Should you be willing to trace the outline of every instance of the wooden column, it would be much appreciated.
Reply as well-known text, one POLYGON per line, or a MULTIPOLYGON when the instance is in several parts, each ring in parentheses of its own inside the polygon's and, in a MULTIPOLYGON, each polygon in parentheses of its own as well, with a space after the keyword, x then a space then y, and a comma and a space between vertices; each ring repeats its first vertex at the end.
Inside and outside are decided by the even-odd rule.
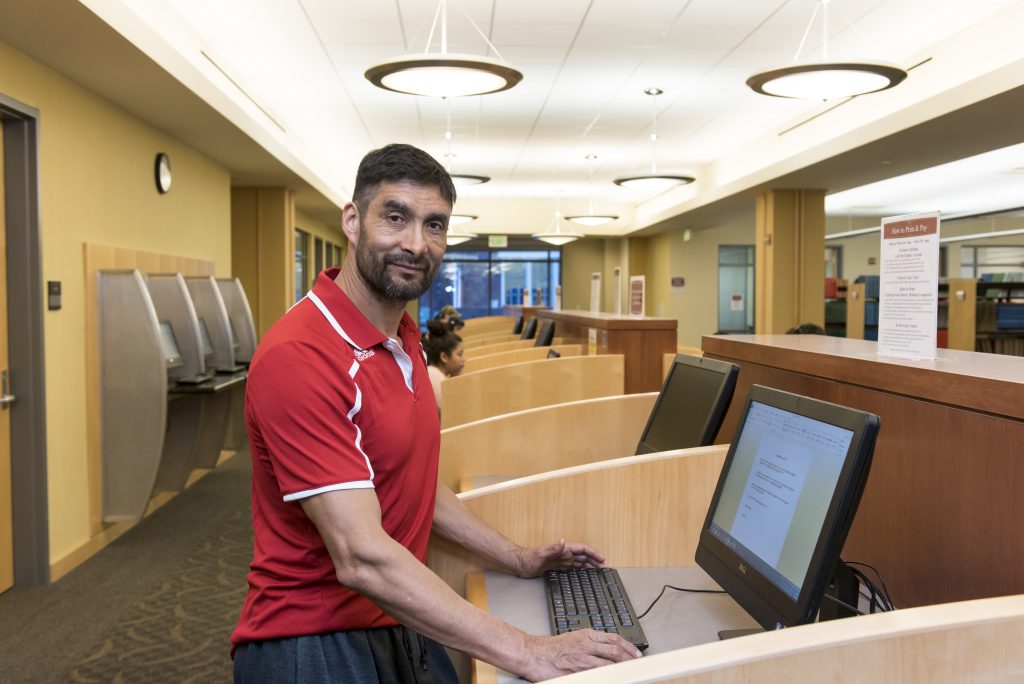
POLYGON ((824 190, 775 190, 759 194, 756 201, 755 292, 755 331, 759 334, 783 333, 789 328, 804 323, 824 324, 824 190))
POLYGON ((294 246, 295 212, 293 192, 283 187, 232 187, 232 274, 240 279, 249 299, 256 329, 260 337, 294 302, 294 246))

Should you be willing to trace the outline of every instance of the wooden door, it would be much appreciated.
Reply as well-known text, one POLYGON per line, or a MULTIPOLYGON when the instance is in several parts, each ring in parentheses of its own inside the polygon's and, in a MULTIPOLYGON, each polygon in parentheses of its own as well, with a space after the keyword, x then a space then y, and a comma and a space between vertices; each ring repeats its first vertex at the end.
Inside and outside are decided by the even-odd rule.
MULTIPOLYGON (((0 404, 0 593, 13 586, 13 543, 11 489, 10 414, 10 408, 5 404, 0 404)), ((7 290, 6 259, 6 238, 3 161, 3 123, 0 119, 0 372, 7 378, 8 370, 7 290)), ((0 388, 0 394, 7 394, 9 390, 8 383, 4 382, 0 388)))

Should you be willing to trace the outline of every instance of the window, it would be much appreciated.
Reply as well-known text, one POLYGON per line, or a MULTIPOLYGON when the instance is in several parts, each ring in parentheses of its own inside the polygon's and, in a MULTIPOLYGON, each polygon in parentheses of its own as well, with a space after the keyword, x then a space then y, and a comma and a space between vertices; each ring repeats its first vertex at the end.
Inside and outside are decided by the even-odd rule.
POLYGON ((314 277, 317 277, 324 268, 324 241, 317 236, 314 241, 314 277))
POLYGON ((742 245, 738 246, 720 245, 719 250, 719 284, 718 327, 720 332, 739 333, 754 332, 754 268, 755 250, 753 245, 742 245))
POLYGON ((338 265, 334 258, 334 254, 335 246, 330 242, 326 242, 325 257, 325 262, 324 267, 329 268, 338 265))
POLYGON ((303 297, 310 287, 308 270, 306 266, 309 249, 309 234, 300 229, 296 229, 294 237, 294 272, 295 302, 303 297))
POLYGON ((961 251, 961 269, 960 276, 966 278, 977 279, 987 274, 1004 273, 1024 273, 1024 246, 962 246, 961 251))
POLYGON ((466 318, 500 314, 504 305, 522 304, 525 292, 529 291, 531 304, 538 306, 552 306, 554 301, 554 288, 560 284, 560 250, 518 250, 514 249, 457 251, 450 249, 446 254, 431 288, 420 300, 420 326, 424 325, 444 305, 453 304, 466 318))

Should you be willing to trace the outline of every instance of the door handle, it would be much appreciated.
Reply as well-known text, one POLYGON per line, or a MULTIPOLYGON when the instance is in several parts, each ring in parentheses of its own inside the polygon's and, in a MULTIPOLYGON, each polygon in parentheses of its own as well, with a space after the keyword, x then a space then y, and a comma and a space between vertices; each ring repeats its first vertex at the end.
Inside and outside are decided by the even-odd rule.
POLYGON ((16 400, 16 396, 8 393, 9 379, 9 371, 6 369, 0 372, 0 410, 6 410, 7 406, 16 400))

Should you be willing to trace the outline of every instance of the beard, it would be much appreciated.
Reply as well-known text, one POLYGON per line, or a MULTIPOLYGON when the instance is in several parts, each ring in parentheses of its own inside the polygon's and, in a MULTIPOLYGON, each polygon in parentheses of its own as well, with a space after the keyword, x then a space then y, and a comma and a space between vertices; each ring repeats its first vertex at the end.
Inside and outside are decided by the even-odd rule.
POLYGON ((360 275, 374 293, 385 300, 406 302, 418 299, 429 289, 439 268, 439 263, 432 263, 426 256, 416 257, 401 253, 383 253, 375 250, 371 247, 364 231, 361 228, 359 244, 356 248, 356 265, 360 275), (387 268, 391 265, 399 265, 419 269, 419 273, 415 274, 390 275, 387 268))

